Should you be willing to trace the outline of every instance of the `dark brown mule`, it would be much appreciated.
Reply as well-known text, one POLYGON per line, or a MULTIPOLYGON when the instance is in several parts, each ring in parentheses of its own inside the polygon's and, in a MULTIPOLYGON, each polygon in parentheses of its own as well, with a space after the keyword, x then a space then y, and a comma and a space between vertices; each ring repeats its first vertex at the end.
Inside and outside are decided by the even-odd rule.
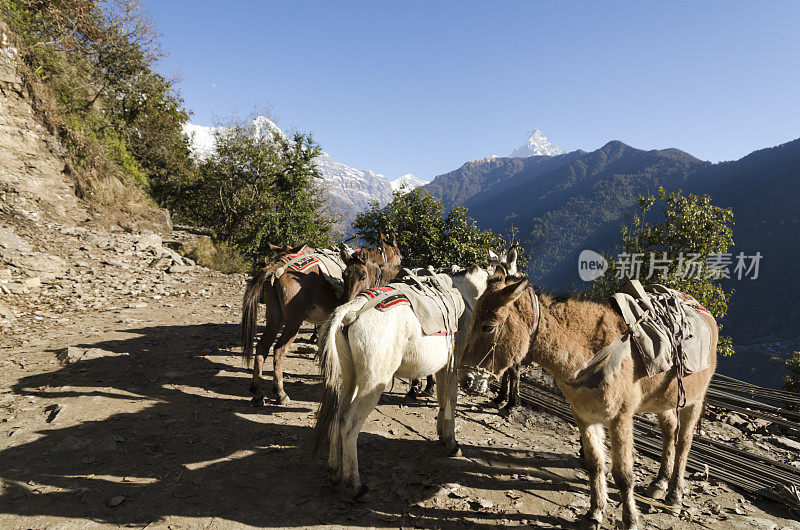
POLYGON ((683 376, 686 405, 675 414, 680 391, 675 369, 649 377, 639 355, 624 355, 604 367, 604 377, 598 381, 576 380, 576 376, 596 354, 627 330, 623 319, 611 306, 567 297, 558 298, 545 294, 538 294, 539 319, 536 318, 534 298, 527 279, 509 279, 501 275, 492 280, 476 304, 462 362, 468 369, 462 384, 469 389, 485 388, 488 376, 499 377, 511 366, 528 355, 552 375, 571 406, 580 432, 590 478, 591 506, 582 523, 583 528, 600 528, 607 499, 605 472, 604 426, 609 428, 612 454, 612 473, 622 499, 624 528, 638 528, 638 511, 634 502, 633 451, 633 416, 637 413, 655 413, 659 419, 663 440, 660 471, 648 488, 648 495, 658 498, 665 496, 667 504, 679 506, 683 496, 685 466, 695 426, 701 413, 705 396, 716 365, 717 326, 713 316, 702 314, 712 330, 708 369, 683 376))
POLYGON ((382 249, 361 249, 351 253, 348 249, 341 249, 340 254, 342 259, 346 266, 343 276, 343 286, 342 295, 339 300, 339 305, 351 300, 363 290, 388 285, 397 275, 401 269, 400 262, 402 256, 394 251, 395 247, 389 246, 382 249), (390 261, 385 258, 390 255, 390 261))
POLYGON ((336 306, 337 298, 332 286, 322 275, 318 265, 314 265, 302 272, 289 269, 272 283, 273 271, 286 264, 278 259, 286 254, 303 253, 308 247, 287 248, 269 245, 277 254, 274 261, 266 259, 247 286, 243 301, 241 336, 244 357, 249 364, 253 354, 253 343, 257 329, 258 303, 266 304, 266 327, 257 345, 250 391, 253 395, 252 403, 256 406, 263 406, 265 399, 262 376, 264 362, 274 341, 274 383, 273 390, 280 405, 290 401, 283 384, 283 364, 285 357, 305 320, 319 325, 325 321, 336 306), (279 339, 275 342, 282 327, 283 329, 279 339))
MULTIPOLYGON (((490 404, 498 409, 498 414, 503 417, 509 417, 513 411, 519 404, 519 387, 521 372, 521 362, 518 362, 506 370, 503 374, 497 396, 491 400, 490 404), (505 406, 501 405, 506 402, 505 406)), ((489 249, 489 253, 490 265, 493 266, 492 271, 497 271, 496 274, 521 278, 517 270, 518 250, 515 244, 507 251, 502 251, 499 256, 489 249)))

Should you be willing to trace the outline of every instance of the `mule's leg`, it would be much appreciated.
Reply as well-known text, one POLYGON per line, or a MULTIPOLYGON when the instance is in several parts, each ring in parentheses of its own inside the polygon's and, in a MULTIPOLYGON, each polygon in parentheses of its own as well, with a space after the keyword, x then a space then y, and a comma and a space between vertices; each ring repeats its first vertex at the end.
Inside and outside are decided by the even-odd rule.
POLYGON ((499 409, 501 404, 508 398, 508 395, 510 383, 510 374, 508 369, 503 374, 500 385, 500 389, 496 397, 491 400, 491 404, 499 409))
POLYGON ((433 375, 428 375, 426 378, 426 384, 424 389, 421 393, 422 396, 427 397, 433 397, 435 390, 435 381, 433 375))
POLYGON ((508 402, 504 408, 499 411, 499 414, 504 417, 510 416, 514 408, 518 405, 519 397, 520 365, 516 364, 508 368, 504 376, 508 373, 508 402))
POLYGON ((445 391, 447 383, 445 379, 446 377, 446 369, 443 369, 436 373, 436 377, 439 383, 436 389, 436 395, 439 408, 437 415, 437 434, 439 442, 443 443, 444 430, 445 398, 445 391))
POLYGON ((439 437, 439 441, 445 445, 446 452, 448 456, 461 456, 461 450, 455 438, 455 411, 457 403, 458 391, 458 377, 456 373, 445 368, 436 373, 437 383, 437 399, 439 403, 439 411, 437 417, 437 433, 439 437))
POLYGON ((580 431, 583 450, 585 454, 585 467, 589 474, 590 488, 590 507, 581 524, 581 529, 599 529, 603 519, 603 515, 607 501, 607 489, 605 467, 605 447, 604 443, 605 435, 602 424, 585 425, 578 421, 580 431))
POLYGON ((621 415, 611 421, 609 428, 612 453, 612 474, 621 497, 623 510, 622 518, 624 529, 638 529, 638 510, 635 503, 634 494, 633 453, 633 416, 621 415))
POLYGON ((275 340, 281 327, 282 321, 282 311, 279 303, 274 297, 268 295, 266 298, 266 327, 257 345, 254 361, 252 378, 250 386, 250 391, 253 396, 252 401, 253 405, 259 407, 264 406, 265 393, 263 387, 263 378, 262 380, 263 367, 270 348, 275 340))
MULTIPOLYGON (((341 482, 342 476, 342 442, 340 425, 340 421, 334 420, 331 427, 329 446, 329 452, 327 464, 328 478, 329 484, 336 486, 341 482)), ((342 392, 340 398, 340 407, 347 409, 347 404, 351 403, 355 390, 355 377, 346 366, 342 366, 342 392)))
POLYGON ((701 399, 694 403, 687 405, 679 411, 680 424, 678 436, 678 441, 675 454, 674 465, 667 492, 665 499, 667 504, 674 506, 679 506, 682 501, 684 490, 684 476, 686 464, 693 437, 694 429, 702 411, 703 400, 701 399))
POLYGON ((647 488, 647 495, 652 498, 657 499, 663 499, 666 493, 669 481, 673 470, 675 454, 675 432, 677 428, 677 417, 674 410, 669 410, 658 414, 658 418, 662 436, 662 455, 658 474, 647 488))
POLYGON ((418 395, 422 390, 422 384, 420 379, 411 379, 409 390, 403 399, 406 401, 415 401, 418 399, 418 395))
POLYGON ((275 346, 274 357, 274 385, 273 390, 277 395, 277 402, 282 405, 287 403, 291 400, 284 390, 283 381, 283 363, 287 354, 301 327, 304 317, 293 316, 285 322, 283 331, 275 346))
POLYGON ((355 398, 350 404, 341 420, 339 428, 341 433, 343 478, 346 485, 352 488, 355 499, 361 499, 370 490, 361 483, 358 467, 357 444, 357 439, 364 422, 375 407, 386 385, 380 383, 370 388, 359 388, 355 398))

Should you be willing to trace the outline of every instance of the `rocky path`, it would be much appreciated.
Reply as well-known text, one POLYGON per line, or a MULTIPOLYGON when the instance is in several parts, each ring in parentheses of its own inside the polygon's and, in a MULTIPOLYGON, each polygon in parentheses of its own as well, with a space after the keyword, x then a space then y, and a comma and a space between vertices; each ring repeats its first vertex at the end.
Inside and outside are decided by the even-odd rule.
MULTIPOLYGON (((304 446, 313 424, 319 381, 307 344, 298 344, 288 362, 287 390, 294 401, 284 407, 251 408, 246 392, 249 375, 238 357, 237 342, 240 298, 245 278, 226 276, 194 266, 162 247, 159 239, 149 234, 66 229, 42 246, 11 250, 11 243, 4 247, 7 270, 1 303, 5 308, 0 353, 0 528, 148 527, 165 528, 291 527, 329 525, 384 527, 474 527, 523 526, 567 529, 588 506, 586 475, 579 466, 577 435, 570 425, 537 411, 520 411, 506 421, 476 400, 463 399, 459 407, 458 435, 465 457, 445 458, 435 442, 434 401, 403 405, 404 384, 398 382, 369 418, 359 440, 362 477, 375 493, 372 504, 358 504, 324 485, 324 461, 310 461, 304 446), (58 270, 38 271, 11 264, 8 260, 38 252, 57 257, 58 270)), ((687 512, 681 519, 641 504, 646 528, 800 528, 783 507, 741 494, 702 476, 692 479, 687 512)), ((653 462, 639 457, 636 478, 641 485, 655 470, 653 462)), ((606 526, 610 528, 619 517, 614 488, 606 526)), ((13 232, 21 241, 29 241, 23 228, 13 232)))

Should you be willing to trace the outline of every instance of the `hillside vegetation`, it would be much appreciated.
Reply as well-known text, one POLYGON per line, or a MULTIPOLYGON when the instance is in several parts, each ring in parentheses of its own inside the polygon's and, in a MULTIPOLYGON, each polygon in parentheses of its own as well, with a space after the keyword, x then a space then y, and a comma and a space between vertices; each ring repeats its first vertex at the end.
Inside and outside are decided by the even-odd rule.
POLYGON ((188 116, 174 82, 155 72, 153 66, 162 54, 152 28, 132 1, 114 0, 102 4, 87 0, 63 0, 48 2, 25 0, 0 0, 2 16, 16 36, 22 64, 17 65, 33 98, 37 113, 65 147, 79 196, 111 218, 152 215, 154 203, 148 194, 166 180, 180 177, 193 169, 186 140, 181 133, 181 126, 188 116))
POLYGON ((715 205, 733 209, 736 221, 730 253, 752 255, 759 251, 763 257, 758 280, 723 280, 724 289, 734 291, 726 321, 735 340, 770 340, 796 336, 800 313, 794 301, 800 296, 800 283, 794 280, 800 273, 800 264, 792 255, 800 236, 800 139, 777 147, 758 151, 737 161, 714 164, 702 161, 677 149, 645 151, 614 141, 593 152, 578 151, 559 156, 522 159, 493 158, 472 162, 453 172, 438 177, 424 189, 444 201, 448 207, 464 205, 480 227, 503 233, 512 227, 519 229, 520 240, 532 257, 528 271, 534 280, 546 286, 565 289, 584 286, 577 276, 577 258, 582 249, 591 249, 612 253, 619 250, 619 228, 630 221, 638 206, 638 197, 653 195, 661 186, 669 193, 678 189, 697 194, 710 194, 715 205))
MULTIPOLYGON (((59 0, 44 2, 36 0, 0 0, 1 17, 11 29, 21 64, 15 65, 30 95, 35 114, 64 147, 68 171, 75 182, 74 191, 93 211, 100 222, 130 226, 145 223, 165 231, 170 223, 152 224, 153 219, 165 219, 158 207, 167 208, 176 221, 208 228, 215 234, 219 252, 203 249, 202 256, 220 256, 224 270, 245 262, 235 255, 241 253, 250 263, 262 257, 267 242, 329 244, 330 220, 312 181, 320 176, 313 159, 322 151, 308 135, 299 134, 290 139, 278 134, 254 134, 244 122, 217 131, 218 150, 199 164, 191 155, 189 141, 181 129, 190 116, 174 80, 157 72, 158 60, 164 55, 153 26, 134 0, 59 0)), ((212 257, 206 265, 215 265, 212 257)))

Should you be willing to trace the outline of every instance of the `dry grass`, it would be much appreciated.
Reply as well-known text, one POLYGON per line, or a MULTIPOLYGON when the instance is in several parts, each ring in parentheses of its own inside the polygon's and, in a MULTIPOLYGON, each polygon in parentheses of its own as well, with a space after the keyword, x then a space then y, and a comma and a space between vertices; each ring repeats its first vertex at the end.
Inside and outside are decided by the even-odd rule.
POLYGON ((215 242, 209 237, 202 237, 195 241, 183 243, 179 249, 178 252, 193 260, 199 265, 219 271, 227 274, 236 273, 244 273, 249 271, 250 265, 249 261, 234 248, 221 242, 215 242))

